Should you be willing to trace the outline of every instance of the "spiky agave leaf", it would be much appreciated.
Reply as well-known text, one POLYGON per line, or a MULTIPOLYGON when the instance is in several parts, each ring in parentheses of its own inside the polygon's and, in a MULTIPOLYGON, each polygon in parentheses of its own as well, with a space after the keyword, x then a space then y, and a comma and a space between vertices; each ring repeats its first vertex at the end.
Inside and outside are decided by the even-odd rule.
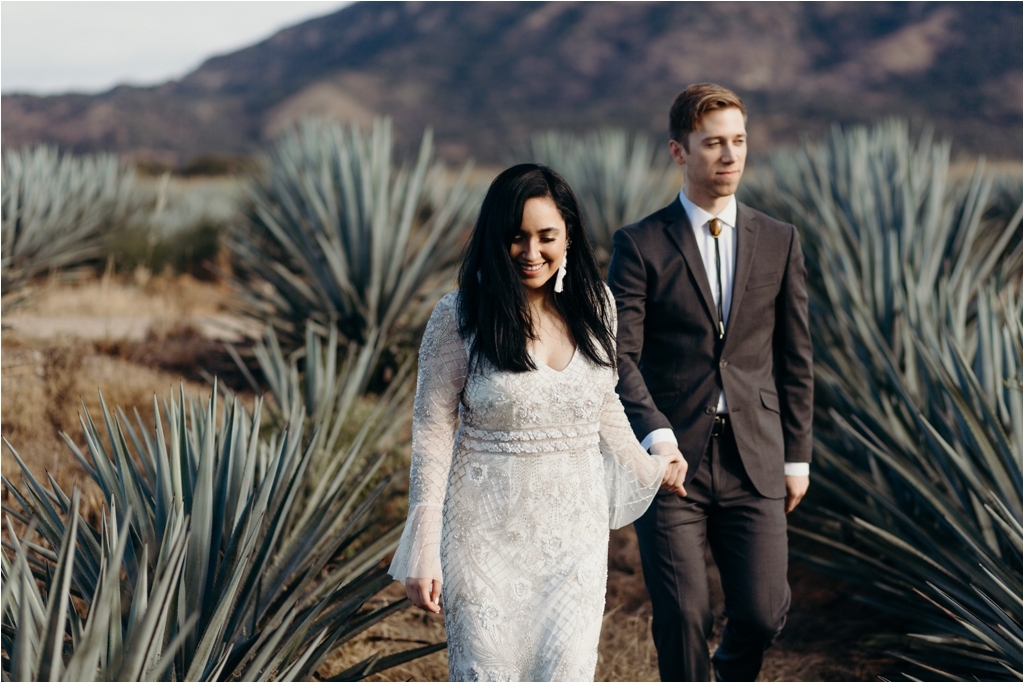
MULTIPOLYGON (((273 328, 267 329, 264 338, 254 345, 253 352, 273 401, 269 408, 281 422, 304 406, 307 417, 317 425, 324 425, 324 446, 327 451, 335 450, 343 429, 358 422, 361 431, 387 425, 390 433, 402 424, 401 420, 388 419, 385 423, 378 420, 386 410, 393 416, 410 407, 412 384, 411 370, 415 356, 408 355, 390 379, 382 395, 372 400, 360 396, 358 390, 373 371, 372 350, 350 342, 342 353, 336 328, 330 328, 325 338, 318 330, 319 326, 312 320, 307 322, 304 346, 286 355, 273 328), (371 415, 356 417, 353 413, 359 400, 372 404, 371 415), (338 359, 343 358, 339 369, 338 359)), ((239 369, 246 367, 240 355, 231 348, 239 369)), ((370 440, 380 441, 384 433, 374 433, 370 440)), ((258 392, 264 391, 253 378, 253 389, 258 392)))
MULTIPOLYGON (((267 407, 277 423, 283 424, 294 415, 306 414, 306 419, 321 427, 313 434, 311 466, 308 480, 313 483, 306 492, 314 498, 332 494, 329 484, 337 479, 347 482, 349 473, 366 462, 366 445, 392 442, 396 434, 406 423, 395 416, 410 415, 414 386, 412 370, 415 356, 409 354, 388 383, 382 394, 371 398, 360 394, 357 389, 365 383, 361 380, 373 371, 371 350, 349 343, 343 355, 344 359, 338 369, 339 341, 337 330, 332 327, 326 338, 321 336, 315 323, 310 321, 307 325, 305 346, 285 355, 273 329, 269 327, 264 338, 252 348, 272 400, 267 407)), ((239 354, 229 345, 229 350, 241 370, 247 367, 239 354)), ((254 391, 260 392, 264 389, 249 375, 254 391)))
POLYGON ((955 374, 939 364, 937 356, 919 342, 920 374, 929 387, 928 398, 935 405, 924 413, 905 390, 901 397, 882 389, 892 407, 888 416, 877 416, 857 405, 828 411, 833 428, 816 438, 817 465, 814 481, 826 494, 811 515, 805 516, 791 531, 816 543, 812 550, 796 552, 805 559, 858 585, 882 609, 917 622, 917 636, 900 640, 901 648, 888 648, 890 653, 954 678, 974 675, 988 680, 1018 677, 1021 670, 1022 536, 1019 504, 1010 508, 1006 502, 1020 499, 1020 463, 1010 439, 958 349, 955 374))
MULTIPOLYGON (((331 426, 308 421, 300 404, 280 431, 260 440, 260 404, 251 416, 236 402, 220 408, 215 389, 208 402, 191 401, 181 392, 155 407, 155 424, 131 426, 122 411, 115 415, 102 404, 104 435, 86 412, 82 420, 87 456, 66 436, 66 441, 104 493, 118 529, 126 580, 133 586, 148 585, 150 577, 163 577, 180 553, 187 558, 168 591, 149 599, 145 610, 132 605, 129 623, 144 623, 153 609, 166 616, 158 637, 134 647, 124 638, 117 661, 139 676, 151 675, 153 644, 180 643, 170 675, 179 680, 309 678, 338 647, 378 619, 407 604, 403 601, 363 613, 364 603, 391 581, 379 564, 397 544, 401 526, 374 530, 376 503, 389 482, 374 476, 385 456, 374 437, 388 432, 385 425, 338 455, 339 465, 325 473, 321 485, 311 486, 307 476, 313 457, 327 446, 322 436, 331 426), (181 536, 184 519, 188 538, 181 536)), ((43 488, 11 448, 12 455, 22 466, 25 490, 4 482, 29 517, 39 520, 39 531, 58 553, 64 549, 68 515, 75 519, 66 495, 51 480, 51 489, 43 488)), ((72 587, 88 601, 102 586, 110 534, 79 521, 75 564, 84 568, 71 574, 72 587)), ((398 391, 382 400, 382 412, 407 399, 398 391)), ((89 603, 90 613, 101 607, 95 600, 89 603)))
POLYGON ((980 164, 972 178, 950 180, 948 143, 933 143, 927 131, 915 145, 904 122, 890 121, 871 128, 834 129, 831 138, 772 156, 772 173, 747 190, 751 202, 800 226, 808 268, 816 378, 815 467, 812 504, 790 529, 812 543, 799 556, 860 586, 863 598, 916 622, 917 634, 889 643, 889 652, 943 677, 1021 678, 1021 358, 1021 211, 990 200, 993 179, 980 164))
POLYGON ((3 155, 1 200, 2 212, 2 257, 0 264, 5 312, 22 300, 27 285, 34 278, 52 271, 79 265, 94 258, 100 253, 101 230, 125 219, 133 207, 134 171, 123 167, 116 156, 108 154, 77 157, 67 153, 62 155, 53 146, 39 146, 31 149, 5 151, 3 155))
POLYGON ((264 176, 249 187, 253 207, 250 226, 233 232, 228 242, 245 282, 239 282, 240 310, 274 326, 288 350, 299 347, 307 320, 314 319, 324 330, 336 325, 344 339, 368 350, 374 365, 382 350, 391 344, 394 333, 420 329, 433 304, 451 285, 454 264, 480 199, 479 188, 469 183, 470 163, 453 180, 441 164, 433 162, 433 138, 429 130, 424 134, 415 163, 410 167, 394 162, 391 119, 376 119, 369 135, 353 125, 349 130, 336 123, 307 120, 285 134, 266 157, 264 176))
POLYGON ((520 159, 548 165, 564 177, 578 198, 585 214, 588 231, 601 264, 606 265, 611 255, 612 234, 619 228, 644 217, 668 204, 681 186, 682 178, 672 163, 667 151, 653 144, 649 136, 642 133, 630 134, 622 129, 605 129, 581 137, 552 131, 535 134, 526 148, 519 153, 520 159))
POLYGON ((128 523, 118 527, 113 513, 103 515, 103 551, 99 559, 100 577, 88 599, 89 609, 85 618, 80 618, 71 599, 74 594, 72 576, 78 554, 74 540, 83 521, 78 512, 80 492, 74 490, 57 554, 46 559, 56 563, 52 572, 47 571, 42 582, 32 568, 32 544, 18 539, 8 520, 8 531, 14 556, 3 553, 4 592, 1 609, 5 635, 4 648, 10 656, 3 660, 4 678, 29 681, 160 680, 171 665, 182 638, 167 642, 163 637, 173 599, 174 583, 184 564, 185 528, 178 524, 170 549, 172 555, 157 569, 151 590, 146 570, 132 586, 124 586, 121 577, 125 552, 129 540, 128 523), (122 592, 130 589, 133 598, 128 622, 123 621, 122 592))

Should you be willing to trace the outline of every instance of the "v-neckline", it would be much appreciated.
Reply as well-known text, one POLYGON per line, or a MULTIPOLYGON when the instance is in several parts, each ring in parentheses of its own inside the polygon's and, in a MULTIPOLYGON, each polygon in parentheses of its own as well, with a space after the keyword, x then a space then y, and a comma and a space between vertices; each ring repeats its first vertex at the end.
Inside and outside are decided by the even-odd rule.
POLYGON ((557 370, 546 363, 540 360, 532 350, 527 350, 533 358, 536 364, 556 374, 560 374, 565 372, 572 365, 578 354, 579 348, 576 344, 572 355, 566 365, 561 370, 557 370))

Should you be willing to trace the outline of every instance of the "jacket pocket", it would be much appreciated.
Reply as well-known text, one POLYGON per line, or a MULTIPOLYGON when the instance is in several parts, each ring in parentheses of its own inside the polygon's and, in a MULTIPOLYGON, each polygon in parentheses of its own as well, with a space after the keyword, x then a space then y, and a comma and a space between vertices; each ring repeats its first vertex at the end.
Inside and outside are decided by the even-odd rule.
POLYGON ((778 396, 776 392, 764 389, 760 389, 760 395, 761 401, 764 407, 769 410, 776 413, 780 413, 780 409, 778 396))
POLYGON ((779 279, 777 275, 769 275, 771 276, 754 279, 747 282, 745 289, 750 290, 776 285, 779 279))

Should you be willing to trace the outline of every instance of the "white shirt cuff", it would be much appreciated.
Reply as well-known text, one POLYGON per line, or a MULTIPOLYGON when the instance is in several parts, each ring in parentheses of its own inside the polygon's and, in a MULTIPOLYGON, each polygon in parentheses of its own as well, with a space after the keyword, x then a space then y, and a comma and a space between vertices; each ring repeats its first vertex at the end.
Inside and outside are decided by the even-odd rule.
POLYGON ((678 446, 678 442, 673 430, 669 428, 660 428, 649 433, 641 443, 642 448, 648 451, 653 444, 664 442, 669 442, 678 446))
POLYGON ((785 476, 809 476, 809 467, 810 463, 800 462, 786 462, 784 465, 784 472, 785 476))
MULTIPOLYGON (((657 443, 668 442, 678 446, 678 442, 673 430, 668 428, 663 428, 655 430, 648 434, 641 443, 642 448, 649 450, 651 446, 657 443)), ((809 476, 810 472, 810 464, 803 462, 786 462, 784 465, 784 476, 809 476)))

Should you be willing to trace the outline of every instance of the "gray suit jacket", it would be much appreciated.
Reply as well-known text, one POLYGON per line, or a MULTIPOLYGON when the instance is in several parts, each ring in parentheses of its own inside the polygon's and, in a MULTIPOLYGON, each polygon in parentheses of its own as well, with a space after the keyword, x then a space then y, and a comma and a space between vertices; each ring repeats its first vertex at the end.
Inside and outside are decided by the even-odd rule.
POLYGON ((641 439, 657 428, 673 428, 688 465, 688 479, 694 475, 707 447, 720 394, 724 390, 739 452, 748 476, 761 495, 771 498, 785 497, 784 462, 810 462, 812 449, 813 388, 812 357, 804 263, 797 230, 745 205, 738 204, 736 264, 730 314, 724 339, 719 340, 717 313, 706 272, 686 213, 677 198, 671 205, 615 233, 608 282, 616 301, 618 316, 618 391, 636 436, 641 439))

